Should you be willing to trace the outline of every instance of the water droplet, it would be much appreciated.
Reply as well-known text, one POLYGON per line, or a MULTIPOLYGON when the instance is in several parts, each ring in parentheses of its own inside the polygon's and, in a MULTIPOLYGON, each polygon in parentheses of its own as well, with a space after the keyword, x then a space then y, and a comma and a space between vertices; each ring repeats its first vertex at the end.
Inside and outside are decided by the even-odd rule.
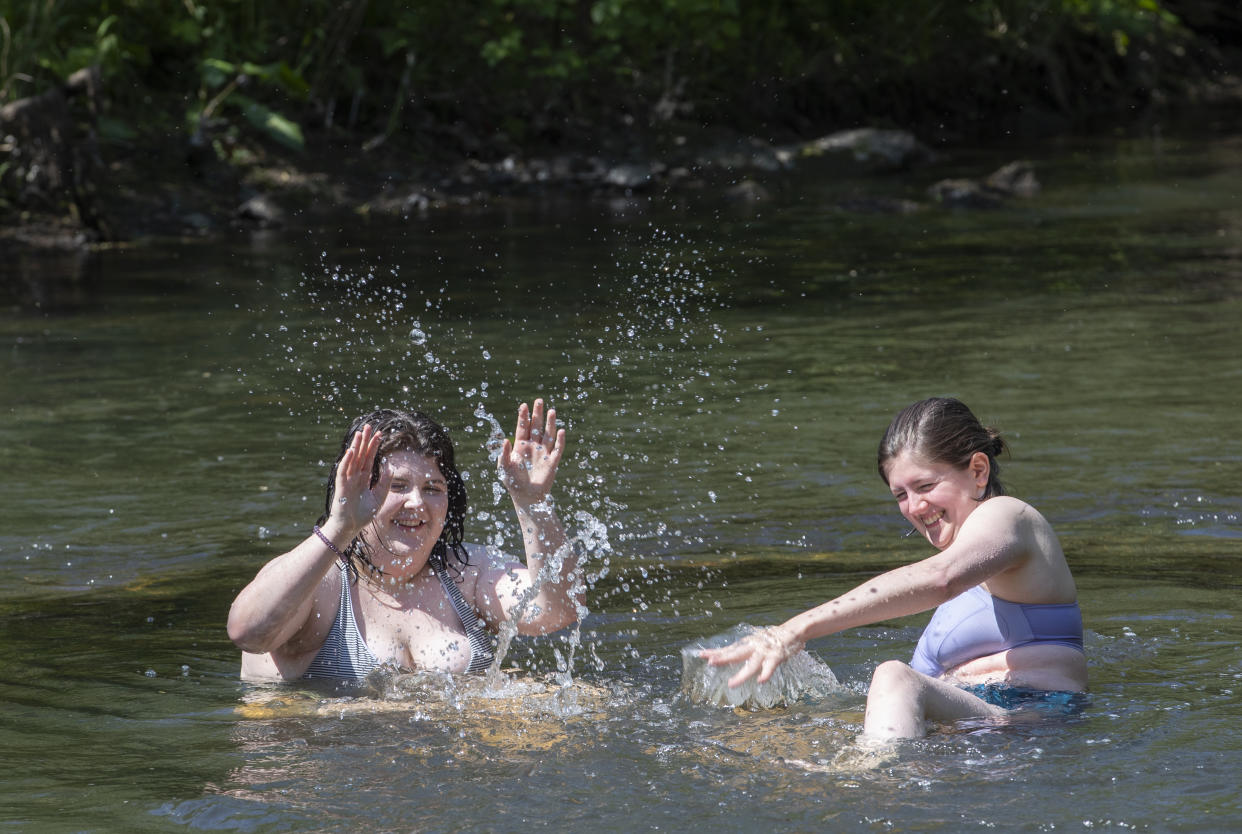
POLYGON ((485 421, 490 427, 490 433, 486 445, 490 459, 493 463, 497 461, 502 450, 505 439, 505 434, 498 421, 480 404, 474 411, 474 416, 480 420, 480 425, 485 421))

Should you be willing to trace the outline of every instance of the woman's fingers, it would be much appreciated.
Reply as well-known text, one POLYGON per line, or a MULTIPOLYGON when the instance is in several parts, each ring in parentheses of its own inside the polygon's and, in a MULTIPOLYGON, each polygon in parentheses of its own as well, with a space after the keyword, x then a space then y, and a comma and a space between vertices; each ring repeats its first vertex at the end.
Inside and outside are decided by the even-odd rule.
POLYGON ((367 423, 355 432, 346 451, 338 465, 335 489, 336 504, 345 514, 345 519, 351 523, 365 523, 374 511, 375 498, 368 494, 371 487, 370 478, 383 436, 367 423))
POLYGON ((368 428, 371 429, 370 434, 364 445, 363 459, 365 468, 369 471, 373 467, 374 461, 383 438, 381 434, 368 425, 368 428))
POLYGON ((564 453, 566 440, 566 434, 563 429, 559 429, 555 433, 552 447, 548 450, 548 454, 554 467, 558 465, 564 453))
MULTIPOLYGON (((546 415, 542 438, 545 447, 550 450, 556 442, 558 437, 558 431, 556 425, 556 412, 554 408, 549 408, 546 415)), ((543 405, 542 400, 537 400, 537 408, 542 409, 543 405)))
POLYGON ((759 657, 752 655, 745 663, 740 670, 729 679, 727 683, 730 688, 735 688, 751 678, 760 667, 761 661, 759 657))
POLYGON ((565 430, 557 428, 557 417, 555 408, 546 408, 543 399, 535 399, 533 407, 523 402, 519 407, 512 447, 522 453, 532 451, 527 444, 542 446, 546 454, 552 455, 556 451, 558 461, 565 441, 565 430))
POLYGON ((726 647, 715 649, 704 649, 699 652, 699 656, 707 660, 709 665, 714 666, 723 665, 727 665, 741 659, 746 654, 738 652, 739 644, 733 644, 726 647))
POLYGON ((517 446, 525 442, 537 443, 550 450, 560 443, 564 431, 557 429, 555 408, 546 408, 543 399, 535 399, 533 407, 525 403, 519 405, 513 441, 517 446))
POLYGON ((349 446, 338 465, 338 483, 348 482, 354 475, 361 452, 360 447, 361 440, 356 432, 349 446))
POLYGON ((497 461, 499 470, 503 473, 505 485, 510 489, 511 494, 525 502, 543 500, 549 492, 564 452, 566 432, 557 428, 555 409, 547 408, 543 399, 534 399, 533 406, 523 403, 519 406, 514 438, 504 440, 497 461))
POLYGON ((506 481, 512 483, 512 455, 514 447, 513 441, 505 437, 500 453, 497 458, 498 469, 507 476, 506 481))
POLYGON ((534 408, 530 410, 530 435, 528 439, 535 444, 544 445, 548 436, 548 431, 546 431, 544 424, 544 404, 542 399, 535 400, 534 408))
POLYGON ((530 440, 531 430, 531 416, 529 408, 525 402, 519 405, 514 437, 515 444, 530 440))
POLYGON ((761 684, 766 682, 772 677, 777 667, 782 663, 782 658, 768 654, 763 660, 761 664, 757 682, 761 684))
POLYGON ((772 677, 776 670, 791 654, 790 648, 780 641, 776 635, 765 632, 758 638, 750 637, 725 647, 701 650, 698 655, 705 659, 710 666, 722 666, 742 662, 742 666, 728 681, 728 687, 733 688, 757 675, 757 683, 764 683, 772 677))

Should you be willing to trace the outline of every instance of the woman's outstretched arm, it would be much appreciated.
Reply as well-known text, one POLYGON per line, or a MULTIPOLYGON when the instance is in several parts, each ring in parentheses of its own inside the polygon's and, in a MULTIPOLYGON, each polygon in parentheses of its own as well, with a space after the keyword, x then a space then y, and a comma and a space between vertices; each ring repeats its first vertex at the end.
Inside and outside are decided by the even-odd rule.
POLYGON ((756 675, 759 682, 767 681, 779 665, 797 653, 810 640, 855 627, 927 611, 962 592, 1023 563, 1036 546, 1032 524, 1033 509, 1017 499, 1000 497, 985 502, 972 513, 951 546, 925 559, 882 573, 836 598, 731 645, 701 652, 711 665, 744 664, 728 681, 734 687, 756 675))

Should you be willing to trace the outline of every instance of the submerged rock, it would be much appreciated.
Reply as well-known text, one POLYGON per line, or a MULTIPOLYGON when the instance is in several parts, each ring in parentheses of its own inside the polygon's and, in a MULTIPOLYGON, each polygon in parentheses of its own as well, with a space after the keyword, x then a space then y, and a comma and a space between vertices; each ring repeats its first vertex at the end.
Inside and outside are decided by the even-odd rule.
POLYGON ((1003 195, 992 191, 984 184, 976 180, 968 179, 943 179, 928 188, 928 195, 936 202, 944 206, 977 209, 990 209, 1000 207, 1003 203, 1003 195))
POLYGON ((188 212, 180 217, 182 226, 186 229, 198 233, 205 233, 211 231, 214 225, 211 217, 202 212, 188 212))
POLYGON ((912 214, 924 210, 925 205, 909 199, 867 195, 861 195, 842 200, 837 203, 837 208, 851 213, 868 214, 903 215, 912 214))
POLYGON ((240 205, 235 212, 236 218, 262 228, 268 228, 282 225, 284 221, 284 212, 270 197, 261 194, 250 198, 240 205))
POLYGON ((1003 166, 982 180, 965 178, 940 180, 929 187, 928 194, 937 203, 951 207, 974 209, 988 209, 999 208, 1012 198, 1031 198, 1040 191, 1040 185, 1034 174, 1034 166, 1029 161, 1015 161, 1003 166))
POLYGON ((603 184, 629 190, 635 190, 645 188, 653 185, 665 170, 665 166, 658 162, 646 163, 625 163, 612 166, 603 177, 603 184))
POLYGON ((860 128, 836 132, 802 144, 789 149, 796 158, 803 160, 818 157, 846 158, 873 171, 889 171, 906 170, 917 164, 929 161, 933 158, 932 151, 912 134, 903 130, 868 128, 860 128))
POLYGON ((1039 193, 1041 186, 1035 176, 1033 163, 1021 160, 1009 163, 988 176, 985 182, 986 187, 999 193, 1025 198, 1032 197, 1039 193))
POLYGON ((796 154, 788 148, 777 147, 756 137, 741 137, 723 141, 718 141, 695 154, 693 162, 696 168, 711 171, 737 171, 756 170, 766 172, 773 172, 789 169, 792 165, 796 154))
POLYGON ((764 186, 751 179, 745 179, 726 189, 725 196, 729 200, 737 202, 761 202, 770 199, 771 194, 764 186))

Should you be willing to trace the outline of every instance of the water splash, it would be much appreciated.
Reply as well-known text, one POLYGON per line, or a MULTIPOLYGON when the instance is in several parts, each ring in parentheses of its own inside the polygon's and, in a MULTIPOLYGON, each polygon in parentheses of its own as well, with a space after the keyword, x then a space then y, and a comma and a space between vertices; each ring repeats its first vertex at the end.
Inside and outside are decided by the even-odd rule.
POLYGON ((272 399, 294 418, 307 418, 337 426, 343 414, 351 417, 378 404, 423 403, 431 392, 446 389, 466 378, 464 361, 458 359, 457 341, 468 342, 473 334, 460 330, 451 334, 438 334, 435 321, 425 323, 422 316, 442 314, 446 296, 424 282, 409 282, 395 266, 383 271, 368 265, 354 271, 329 261, 327 252, 320 254, 319 273, 307 272, 293 287, 279 291, 279 307, 255 310, 260 325, 251 337, 268 345, 268 356, 276 370, 270 379, 256 379, 248 369, 236 369, 240 378, 249 383, 251 395, 272 399))
MULTIPOLYGON (((710 316, 720 305, 714 291, 710 254, 684 234, 647 226, 648 240, 622 242, 614 268, 600 268, 599 282, 624 304, 583 305, 545 331, 512 314, 522 338, 500 350, 471 332, 446 279, 370 266, 345 268, 321 253, 318 272, 310 271, 281 293, 277 309, 259 311, 263 326, 253 337, 267 342, 276 369, 270 379, 246 378, 256 399, 268 399, 294 416, 330 426, 324 441, 334 445, 344 420, 378 405, 403 404, 448 417, 466 401, 475 421, 447 427, 454 434, 463 480, 491 488, 491 507, 473 491, 469 536, 504 552, 520 552, 503 485, 493 476, 506 433, 487 405, 501 394, 507 406, 535 393, 553 405, 571 433, 573 448, 557 479, 557 501, 575 509, 575 543, 585 551, 579 579, 589 592, 604 582, 603 595, 616 595, 624 584, 627 605, 643 613, 661 605, 677 610, 700 604, 676 599, 677 592, 650 559, 668 549, 709 547, 695 521, 711 503, 703 478, 735 429, 727 428, 703 442, 703 432, 686 428, 691 421, 711 420, 714 396, 733 382, 712 366, 710 350, 723 343, 725 332, 710 316), (662 469, 660 478, 679 481, 677 519, 644 517, 629 512, 622 486, 662 469), (617 560, 610 539, 626 545, 626 559, 617 560), (611 420, 592 419, 603 410, 611 420)), ((570 680, 582 647, 580 625, 565 644, 550 651, 558 674, 570 680)), ((601 666, 594 644, 587 653, 601 666)))
POLYGON ((494 465, 498 462, 506 437, 505 433, 498 420, 486 408, 481 403, 473 412, 478 421, 477 425, 490 429, 485 444, 489 459, 494 465))
MULTIPOLYGON (((737 430, 737 420, 721 420, 712 411, 734 383, 728 365, 722 369, 712 352, 724 343, 726 331, 712 316, 722 305, 715 286, 728 284, 714 276, 713 253, 686 234, 647 225, 647 239, 628 242, 611 269, 599 279, 617 302, 601 310, 585 310, 579 318, 590 325, 561 349, 568 370, 552 389, 553 398, 566 405, 562 413, 605 412, 612 419, 583 425, 573 441, 588 452, 577 454, 574 464, 581 474, 565 489, 568 499, 604 520, 625 557, 614 565, 613 582, 638 572, 622 593, 635 612, 690 608, 673 583, 643 573, 644 567, 672 556, 715 547, 702 536, 709 506, 707 473, 718 468, 719 456, 737 430), (657 478, 674 497, 665 514, 653 515, 630 513, 625 490, 647 478, 657 478), (716 428, 706 431, 698 424, 715 424, 716 428)), ((705 578, 714 569, 702 568, 705 578)))
POLYGON ((767 681, 760 683, 753 678, 735 687, 728 687, 728 680, 742 667, 741 663, 713 667, 698 654, 704 649, 729 645, 757 631, 754 627, 743 623, 724 633, 695 641, 682 648, 683 670, 682 690, 693 700, 723 706, 769 709, 776 706, 789 706, 804 698, 822 698, 831 693, 846 691, 829 667, 814 658, 804 649, 781 664, 767 681))
POLYGON ((566 560, 572 558, 574 563, 566 578, 570 584, 570 592, 576 599, 577 617, 566 638, 567 651, 563 653, 557 648, 553 651, 556 662, 555 679, 561 687, 569 687, 573 682, 574 659, 581 646, 581 626, 591 612, 584 602, 585 591, 606 574, 610 551, 605 524, 584 511, 577 511, 574 517, 574 531, 560 548, 545 558, 541 570, 532 579, 532 583, 515 606, 511 615, 500 627, 494 660, 485 676, 489 687, 503 687, 507 678, 500 668, 507 657, 513 639, 517 633, 517 624, 530 609, 540 591, 550 582, 554 582, 564 573, 566 560), (604 564, 601 572, 590 572, 588 568, 591 560, 599 560, 604 564))

